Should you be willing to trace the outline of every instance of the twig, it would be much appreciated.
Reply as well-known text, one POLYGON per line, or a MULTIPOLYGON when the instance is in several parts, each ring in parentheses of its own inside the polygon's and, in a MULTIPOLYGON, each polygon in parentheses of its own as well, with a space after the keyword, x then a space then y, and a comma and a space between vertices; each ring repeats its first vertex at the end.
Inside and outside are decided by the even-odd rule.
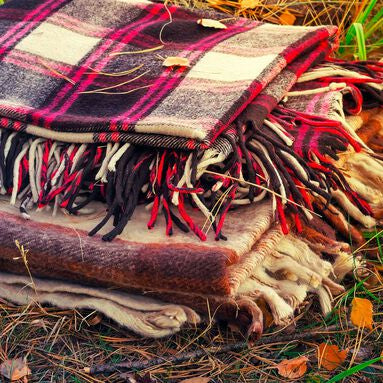
POLYGON ((290 203, 299 207, 319 217, 321 217, 321 215, 292 200, 283 196, 280 194, 272 190, 261 185, 256 184, 249 181, 244 180, 224 174, 208 170, 204 170, 205 173, 207 173, 219 176, 223 178, 227 178, 238 182, 247 184, 268 192, 274 195, 286 200, 290 203))
MULTIPOLYGON (((85 367, 84 372, 91 375, 105 373, 110 373, 122 370, 143 370, 155 366, 165 364, 173 364, 197 359, 207 355, 216 355, 224 353, 242 351, 252 346, 252 344, 247 341, 242 341, 222 346, 219 345, 184 353, 168 357, 159 357, 142 361, 128 361, 114 364, 110 363, 109 364, 97 365, 90 367, 85 367)), ((259 347, 272 344, 307 340, 321 335, 326 334, 330 331, 338 332, 340 328, 339 325, 333 325, 323 329, 318 329, 300 333, 296 333, 287 335, 275 336, 269 338, 265 337, 253 347, 259 347)), ((355 328, 350 328, 349 331, 355 330, 355 328)))

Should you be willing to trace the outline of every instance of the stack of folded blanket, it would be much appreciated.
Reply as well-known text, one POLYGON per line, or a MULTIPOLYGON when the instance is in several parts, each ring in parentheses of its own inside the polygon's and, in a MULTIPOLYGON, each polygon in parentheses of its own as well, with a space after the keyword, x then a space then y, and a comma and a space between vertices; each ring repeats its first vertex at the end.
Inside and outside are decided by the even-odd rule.
POLYGON ((12 0, 0 9, 0 205, 0 296, 19 304, 34 300, 71 308, 86 307, 99 310, 122 324, 146 336, 164 336, 179 330, 185 322, 198 322, 198 313, 212 313, 219 319, 235 322, 246 334, 262 334, 264 301, 278 324, 287 323, 309 294, 317 296, 324 314, 331 310, 332 296, 344 291, 339 281, 360 262, 350 248, 363 245, 359 224, 371 228, 379 224, 383 209, 382 113, 383 95, 383 63, 371 62, 345 62, 330 57, 337 44, 336 27, 296 27, 271 25, 240 18, 225 19, 225 15, 209 11, 199 11, 139 0, 106 0, 100 3, 83 0, 12 0), (17 295, 24 283, 30 289, 17 295))

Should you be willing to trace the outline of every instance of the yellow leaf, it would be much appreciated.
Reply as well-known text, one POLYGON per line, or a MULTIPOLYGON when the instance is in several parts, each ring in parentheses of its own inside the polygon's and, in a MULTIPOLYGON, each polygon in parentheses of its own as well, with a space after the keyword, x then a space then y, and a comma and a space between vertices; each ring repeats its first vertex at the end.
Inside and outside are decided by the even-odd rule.
POLYGON ((208 28, 223 29, 227 29, 227 26, 219 21, 218 20, 208 19, 200 19, 196 21, 198 22, 197 23, 203 26, 208 28))
POLYGON ((319 345, 317 355, 319 363, 319 366, 322 366, 329 371, 331 371, 343 364, 346 358, 348 353, 348 349, 344 350, 339 350, 338 345, 332 345, 324 343, 319 345))
POLYGON ((278 369, 278 373, 282 376, 291 379, 296 379, 301 377, 306 373, 307 369, 307 363, 308 359, 305 355, 300 357, 289 360, 283 360, 275 367, 278 369))
POLYGON ((371 330, 373 329, 373 307, 372 303, 368 299, 358 298, 357 297, 352 300, 351 307, 351 314, 350 319, 353 324, 358 327, 364 327, 371 330))
POLYGON ((167 67, 171 67, 175 66, 182 67, 186 66, 186 67, 190 66, 190 63, 188 59, 186 58, 170 56, 163 61, 163 66, 167 67))
POLYGON ((206 377, 196 377, 192 378, 180 381, 179 383, 208 383, 210 382, 210 378, 206 377))
POLYGON ((31 374, 31 371, 25 361, 22 358, 19 358, 15 359, 5 360, 0 366, 0 374, 12 381, 15 381, 24 378, 25 383, 27 381, 26 376, 31 374))
POLYGON ((258 0, 240 0, 240 3, 241 9, 253 9, 257 6, 259 5, 258 0))
POLYGON ((280 23, 283 25, 294 25, 296 18, 294 15, 287 10, 279 16, 280 23))

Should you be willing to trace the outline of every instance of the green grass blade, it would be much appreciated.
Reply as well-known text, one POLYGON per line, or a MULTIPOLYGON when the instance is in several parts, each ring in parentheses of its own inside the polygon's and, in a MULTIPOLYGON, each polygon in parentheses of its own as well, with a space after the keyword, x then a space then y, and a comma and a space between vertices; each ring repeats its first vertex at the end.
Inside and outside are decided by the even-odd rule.
POLYGON ((361 23, 355 23, 351 26, 354 28, 356 34, 357 52, 357 56, 359 60, 367 60, 366 46, 364 33, 363 26, 361 23))
POLYGON ((383 17, 383 8, 381 8, 373 17, 367 24, 365 29, 367 30, 369 29, 375 24, 380 21, 383 17))
POLYGON ((364 24, 374 8, 376 4, 377 0, 371 0, 362 12, 360 12, 355 21, 351 26, 347 32, 345 38, 345 45, 349 45, 353 39, 354 39, 357 34, 357 30, 352 26, 357 23, 364 25, 362 24, 364 24))
POLYGON ((369 52, 377 49, 383 47, 383 38, 373 43, 369 44, 368 49, 369 52))
POLYGON ((382 357, 379 357, 372 359, 355 366, 351 368, 336 375, 326 382, 329 383, 334 383, 339 381, 349 376, 353 375, 353 374, 362 370, 374 363, 378 362, 382 360, 382 357))
MULTIPOLYGON (((365 37, 366 39, 375 32, 383 27, 383 12, 382 13, 382 18, 374 24, 371 24, 371 26, 366 28, 365 35, 365 37)), ((383 7, 382 10, 383 11, 383 7)))
POLYGON ((377 2, 377 0, 371 0, 367 6, 358 16, 356 20, 357 24, 358 23, 364 24, 370 15, 374 8, 377 2))

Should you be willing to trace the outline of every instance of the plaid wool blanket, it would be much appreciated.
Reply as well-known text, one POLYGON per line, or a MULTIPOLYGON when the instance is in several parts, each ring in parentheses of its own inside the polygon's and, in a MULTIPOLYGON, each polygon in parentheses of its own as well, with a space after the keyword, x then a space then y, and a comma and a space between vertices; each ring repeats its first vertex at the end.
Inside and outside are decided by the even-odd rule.
MULTIPOLYGON (((113 215, 115 227, 102 239, 111 240, 121 233, 139 202, 152 202, 152 211, 147 227, 153 227, 161 207, 168 222, 166 232, 170 236, 174 224, 182 230, 191 230, 204 241, 206 236, 185 211, 184 202, 189 199, 212 222, 216 239, 223 238, 222 227, 228 209, 235 204, 246 204, 265 198, 265 189, 272 189, 275 213, 287 233, 285 212, 288 207, 299 221, 299 215, 307 217, 310 206, 300 184, 329 199, 328 186, 347 188, 328 166, 327 154, 333 157, 350 144, 358 151, 361 145, 338 124, 319 117, 312 117, 281 109, 274 115, 270 114, 285 94, 305 71, 324 60, 332 50, 336 39, 334 27, 281 27, 238 18, 220 22, 222 15, 205 11, 197 11, 140 1, 108 1, 98 4, 78 0, 26 2, 15 0, 0 8, 0 61, 0 117, 1 134, 0 157, 0 184, 2 192, 11 194, 11 204, 21 199, 20 210, 27 218, 29 209, 36 204, 40 209, 51 203, 75 214, 93 199, 106 200, 108 212, 104 220, 90 232, 94 235, 113 215), (313 174, 312 168, 323 174, 319 177, 313 174), (239 186, 238 179, 250 182, 239 186), (269 148, 279 142, 276 151, 269 148), (220 174, 205 174, 207 170, 220 174), (178 209, 179 217, 171 210, 178 209), (302 142, 308 149, 302 151, 302 142)), ((382 80, 371 69, 366 72, 355 65, 342 71, 341 76, 355 78, 368 90, 382 80)), ((368 214, 368 209, 356 195, 350 193, 350 198, 368 214)), ((331 77, 325 67, 320 76, 323 82, 331 77)))
POLYGON ((97 4, 84 0, 12 0, 0 9, 0 193, 0 269, 6 273, 25 274, 24 260, 14 240, 28 249, 28 267, 34 276, 107 288, 113 287, 192 307, 200 312, 215 312, 218 318, 239 323, 245 333, 261 334, 263 327, 262 301, 267 303, 275 323, 284 324, 310 293, 318 297, 323 313, 330 312, 332 296, 343 291, 338 282, 356 264, 349 245, 342 242, 341 236, 361 245, 365 242, 357 224, 372 227, 380 223, 382 204, 375 199, 382 187, 382 159, 369 148, 380 129, 372 128, 360 135, 347 115, 360 115, 374 109, 377 116, 383 103, 383 63, 347 62, 330 58, 337 43, 336 28, 276 26, 210 12, 136 0, 107 0, 97 4))

